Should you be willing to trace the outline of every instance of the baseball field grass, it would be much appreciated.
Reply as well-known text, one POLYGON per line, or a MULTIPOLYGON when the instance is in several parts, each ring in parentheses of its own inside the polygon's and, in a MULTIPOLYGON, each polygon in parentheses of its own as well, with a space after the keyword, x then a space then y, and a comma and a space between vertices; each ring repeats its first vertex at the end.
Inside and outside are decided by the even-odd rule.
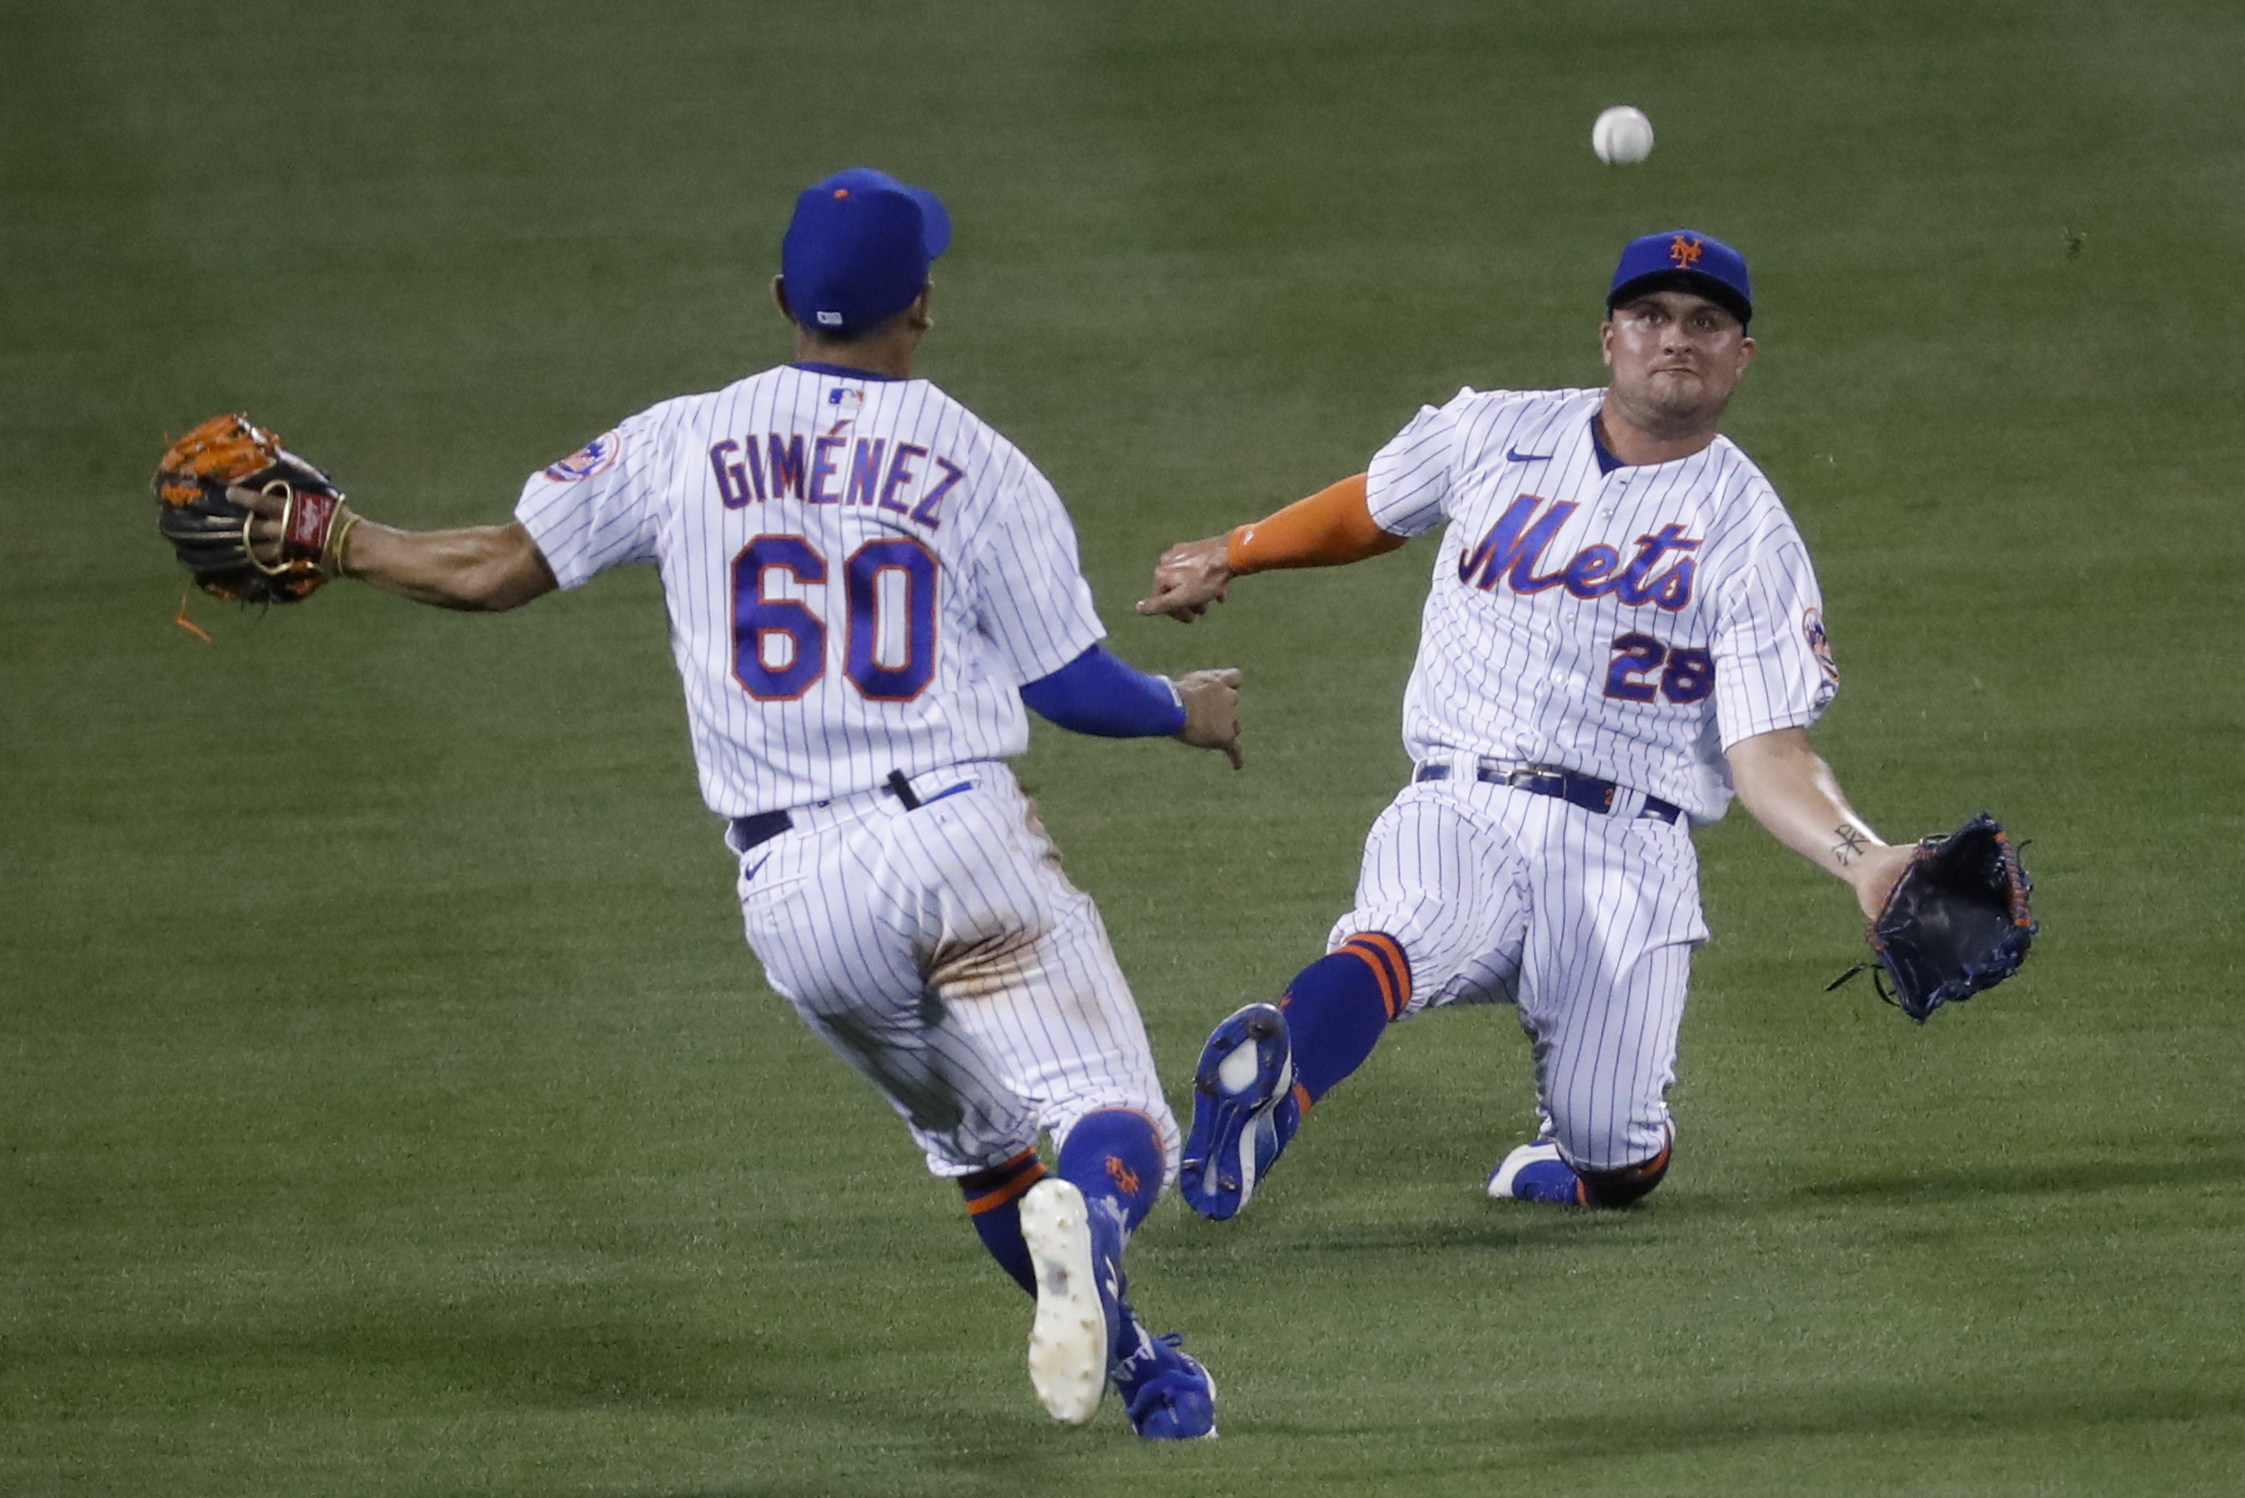
POLYGON ((0 405, 15 436, 0 513, 0 1494, 49 1495, 1469 1495, 2227 1494, 2245 1490, 2245 1014, 2238 1006, 2245 471, 2245 16, 2231 0, 1311 4, 236 3, 0 0, 0 405), (1687 221, 1744 247, 1756 270, 1760 351, 1728 426, 1783 492, 1817 558, 1844 688, 1816 740, 1873 824, 1899 839, 1993 810, 2025 838, 2045 934, 2017 980, 1918 1029, 1837 975, 1862 952, 1853 901, 1738 815, 1701 834, 1711 926, 1682 1040, 1677 1167, 1641 1210, 1601 1215, 1489 1203, 1484 1175, 1533 1126, 1525 1041, 1501 1008, 1415 1019, 1320 1109, 1245 1217, 1216 1226, 1165 1201, 1133 1247, 1136 1298, 1151 1324, 1184 1329, 1220 1383, 1220 1441, 1144 1446, 1111 1405, 1085 1430, 1051 1425, 1021 1367, 1028 1315, 886 1109, 773 998, 741 941, 727 857, 697 796, 656 579, 629 573, 495 620, 423 611, 348 584, 261 615, 182 595, 144 488, 167 433, 245 409, 332 469, 372 517, 420 527, 504 519, 523 477, 634 411, 786 357, 765 289, 795 190, 859 162, 935 187, 958 223, 921 369, 1022 444, 1068 496, 1114 648, 1144 667, 1244 670, 1249 763, 1041 730, 1021 769, 1132 976, 1179 1110, 1207 1027, 1314 956, 1352 888, 1361 835, 1406 772, 1396 726, 1431 545, 1339 572, 1259 577, 1190 629, 1131 614, 1154 557, 1353 472, 1419 406, 1474 387, 1593 384, 1604 278, 1626 237, 1687 221), (1641 167, 1600 167, 1589 123, 1621 101, 1650 113, 1659 145, 1641 167))

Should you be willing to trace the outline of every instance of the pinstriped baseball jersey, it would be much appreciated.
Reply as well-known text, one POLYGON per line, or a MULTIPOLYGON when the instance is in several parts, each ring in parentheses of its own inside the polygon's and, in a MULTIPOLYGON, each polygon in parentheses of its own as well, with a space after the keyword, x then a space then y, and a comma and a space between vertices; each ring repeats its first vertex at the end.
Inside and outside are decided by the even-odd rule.
POLYGON ((1068 883, 1028 801, 999 760, 1028 747, 1019 686, 1063 667, 1102 637, 1067 515, 1052 487, 1018 450, 929 382, 789 365, 648 409, 527 482, 516 513, 566 588, 626 561, 659 564, 705 800, 728 819, 788 811, 785 827, 750 842, 734 828, 745 932, 773 987, 829 1045, 887 1096, 939 1175, 958 1176, 999 1164, 1102 1107, 1134 1108, 1153 1120, 1172 1156, 1177 1142, 1145 1032, 1092 901, 1068 883), (916 788, 912 804, 880 788, 899 770, 916 788))
POLYGON ((1372 460, 1367 488, 1374 520, 1393 533, 1416 536, 1446 521, 1403 715, 1406 744, 1417 760, 1449 751, 1568 767, 1675 802, 1700 824, 1720 818, 1732 794, 1723 750, 1748 736, 1814 722, 1837 691, 1811 560, 1789 516, 1760 470, 1727 438, 1676 462, 1602 470, 1591 428, 1603 391, 1477 392, 1466 388, 1441 409, 1427 407, 1372 460))
POLYGON ((796 807, 874 788, 894 770, 915 777, 951 764, 1013 756, 1028 747, 1028 726, 1017 688, 1058 669, 1103 637, 1066 512, 1051 485, 1018 449, 931 383, 789 365, 756 374, 718 391, 663 401, 526 481, 516 512, 565 588, 621 563, 653 560, 660 568, 704 799, 729 818, 796 807))

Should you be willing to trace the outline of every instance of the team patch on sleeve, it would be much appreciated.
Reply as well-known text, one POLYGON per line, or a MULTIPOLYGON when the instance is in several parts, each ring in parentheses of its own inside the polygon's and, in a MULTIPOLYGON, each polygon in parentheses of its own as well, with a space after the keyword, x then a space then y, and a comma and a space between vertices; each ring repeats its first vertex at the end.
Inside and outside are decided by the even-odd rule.
POLYGON ((576 452, 546 468, 543 473, 547 479, 559 483, 574 483, 594 476, 611 467, 622 445, 618 432, 611 430, 594 439, 576 452))
POLYGON ((1840 673, 1833 656, 1820 609, 1811 605, 1803 611, 1802 627, 1805 640, 1826 681, 1835 684, 1840 680, 1840 673))

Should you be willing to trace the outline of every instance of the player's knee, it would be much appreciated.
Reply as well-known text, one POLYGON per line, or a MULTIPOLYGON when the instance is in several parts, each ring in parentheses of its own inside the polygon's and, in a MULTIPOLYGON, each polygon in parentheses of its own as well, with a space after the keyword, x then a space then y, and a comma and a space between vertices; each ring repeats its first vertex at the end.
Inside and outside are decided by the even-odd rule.
POLYGON ((1668 1170, 1672 1157, 1672 1144, 1665 1144, 1659 1154, 1649 1160, 1611 1170, 1595 1171, 1576 1168, 1583 1185, 1583 1198, 1586 1205, 1613 1208, 1626 1207, 1642 1199, 1658 1186, 1668 1170))

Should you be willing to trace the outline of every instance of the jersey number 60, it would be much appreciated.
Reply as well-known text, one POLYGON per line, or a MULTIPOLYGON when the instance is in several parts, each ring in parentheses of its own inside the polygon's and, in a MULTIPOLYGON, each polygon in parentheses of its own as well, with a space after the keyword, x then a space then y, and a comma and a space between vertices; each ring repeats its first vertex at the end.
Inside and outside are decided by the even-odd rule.
MULTIPOLYGON (((883 702, 909 701, 926 688, 935 673, 937 560, 918 539, 899 538, 867 541, 845 563, 844 584, 847 612, 845 675, 866 699, 883 702), (884 591, 893 602, 901 590, 901 621, 884 609, 884 591), (883 587, 886 574, 901 574, 901 589, 883 587), (893 659, 901 643, 902 660, 893 659)), ((765 595, 766 575, 783 570, 806 588, 826 584, 829 565, 817 549, 802 535, 776 534, 756 537, 732 562, 735 678, 760 702, 801 698, 826 671, 826 625, 803 600, 765 595), (772 665, 766 650, 773 636, 785 638, 784 664, 772 665)))

